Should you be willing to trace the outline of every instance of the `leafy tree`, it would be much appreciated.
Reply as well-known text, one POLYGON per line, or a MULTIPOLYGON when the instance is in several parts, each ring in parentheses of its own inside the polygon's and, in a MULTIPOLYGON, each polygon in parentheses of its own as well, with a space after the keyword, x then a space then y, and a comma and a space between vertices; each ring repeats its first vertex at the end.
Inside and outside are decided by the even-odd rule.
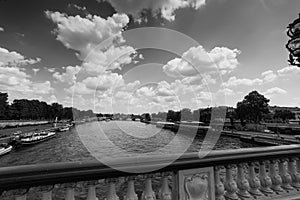
POLYGON ((204 109, 200 109, 200 121, 208 124, 209 123, 210 123, 211 118, 211 114, 212 108, 206 108, 204 109))
POLYGON ((192 118, 192 113, 190 109, 188 108, 183 108, 181 111, 181 120, 184 121, 192 120, 193 116, 192 118))
POLYGON ((151 118, 149 113, 146 113, 145 116, 145 120, 147 121, 151 121, 151 118))
POLYGON ((290 119, 295 119, 295 113, 294 113, 289 110, 275 110, 274 118, 276 119, 280 119, 284 122, 288 122, 286 121, 290 119))
POLYGON ((172 110, 169 110, 167 114, 167 118, 166 116, 167 121, 173 122, 180 121, 181 117, 181 112, 177 112, 172 110))
POLYGON ((241 122, 244 122, 244 120, 252 121, 256 123, 260 122, 262 120, 262 116, 265 114, 269 113, 268 104, 270 100, 266 98, 261 94, 260 95, 257 91, 253 91, 244 97, 243 101, 237 103, 236 113, 241 122))
POLYGON ((230 123, 232 127, 234 124, 234 119, 236 119, 237 115, 235 110, 231 110, 233 111, 227 111, 226 114, 226 118, 229 118, 230 119, 230 123))
POLYGON ((7 119, 8 117, 8 94, 6 93, 1 93, 0 91, 0 119, 7 119))

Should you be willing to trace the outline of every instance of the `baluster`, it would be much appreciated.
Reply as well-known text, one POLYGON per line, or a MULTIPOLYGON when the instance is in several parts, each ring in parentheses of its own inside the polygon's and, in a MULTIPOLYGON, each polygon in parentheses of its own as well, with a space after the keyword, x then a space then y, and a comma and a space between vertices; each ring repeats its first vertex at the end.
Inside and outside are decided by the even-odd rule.
POLYGON ((96 196, 96 186, 98 183, 98 181, 88 181, 88 191, 87 200, 98 200, 98 198, 96 196))
POLYGON ((244 171, 243 167, 246 166, 243 164, 238 164, 237 178, 237 182, 238 190, 237 194, 243 198, 243 199, 248 198, 252 197, 251 196, 248 191, 250 190, 250 188, 248 180, 245 178, 244 171))
POLYGON ((292 181, 292 177, 291 176, 287 171, 287 169, 285 165, 286 159, 281 159, 279 163, 279 173, 281 177, 282 181, 282 188, 284 188, 286 190, 293 190, 293 187, 291 185, 292 181))
POLYGON ((229 199, 233 200, 238 199, 237 193, 236 193, 238 189, 237 186, 236 182, 233 180, 232 173, 232 168, 235 166, 227 165, 226 168, 226 178, 224 186, 226 191, 225 190, 225 194, 224 196, 229 199))
POLYGON ((295 164, 297 163, 294 161, 298 160, 295 158, 290 158, 288 164, 288 173, 291 175, 292 181, 291 185, 296 188, 299 189, 300 187, 300 175, 297 171, 296 166, 295 164))
POLYGON ((135 194, 134 183, 134 178, 132 177, 128 177, 128 183, 127 192, 124 198, 124 200, 138 200, 138 197, 136 193, 135 194))
POLYGON ((261 191, 266 194, 270 194, 275 193, 270 188, 272 185, 272 181, 270 177, 266 172, 266 161, 261 161, 260 164, 260 179, 261 187, 261 191))
POLYGON ((15 197, 15 200, 26 200, 26 196, 28 195, 25 194, 23 195, 19 195, 15 197))
POLYGON ((215 192, 216 200, 225 200, 224 193, 225 195, 225 190, 224 185, 221 181, 220 176, 220 167, 218 166, 214 168, 214 172, 215 186, 215 192))
POLYGON ((54 187, 55 186, 41 186, 40 188, 42 195, 42 200, 52 200, 52 191, 54 187))
POLYGON ((145 188, 145 190, 143 191, 142 198, 140 199, 145 200, 156 200, 155 192, 153 191, 152 186, 151 175, 148 175, 146 179, 145 188))
POLYGON ((249 178, 248 182, 249 180, 250 191, 249 189, 250 194, 251 194, 255 196, 262 196, 262 194, 259 190, 260 186, 261 186, 259 178, 257 178, 254 167, 255 163, 251 162, 250 164, 249 162, 249 169, 248 167, 249 174, 249 178))
POLYGON ((15 191, 14 189, 15 199, 16 200, 26 200, 27 198, 27 193, 29 189, 16 189, 15 191))
POLYGON ((172 200, 172 195, 171 190, 168 183, 168 177, 169 173, 163 173, 162 176, 161 186, 159 194, 159 199, 162 200, 172 200))
POLYGON ((270 167, 270 175, 272 182, 272 184, 271 189, 272 189, 277 193, 283 192, 284 191, 281 186, 282 185, 282 181, 281 177, 276 170, 276 166, 275 166, 278 161, 276 160, 271 160, 270 167))
POLYGON ((66 195, 65 200, 75 200, 75 194, 74 189, 76 185, 75 183, 67 183, 66 186, 66 195))
POLYGON ((298 158, 296 159, 297 169, 298 173, 300 173, 300 159, 298 158))
POLYGON ((116 188, 115 183, 116 179, 108 179, 107 181, 109 184, 109 189, 107 195, 106 200, 119 200, 119 198, 116 193, 116 188))

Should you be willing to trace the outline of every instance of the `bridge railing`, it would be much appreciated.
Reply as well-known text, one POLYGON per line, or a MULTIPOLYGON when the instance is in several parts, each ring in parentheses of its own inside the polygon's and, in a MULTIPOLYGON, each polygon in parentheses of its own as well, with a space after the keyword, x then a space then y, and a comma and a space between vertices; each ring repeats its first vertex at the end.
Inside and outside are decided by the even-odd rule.
POLYGON ((47 164, 7 167, 0 168, 0 199, 32 200, 39 199, 48 200, 55 199, 64 199, 68 200, 81 199, 94 200, 99 199, 116 200, 120 199, 129 200, 169 200, 173 199, 188 200, 200 200, 208 199, 212 200, 237 199, 289 199, 300 198, 300 145, 288 145, 284 146, 211 151, 205 158, 200 159, 197 153, 185 154, 171 164, 166 165, 172 160, 170 156, 163 156, 138 158, 115 159, 110 162, 120 170, 117 170, 97 162, 82 162, 47 164), (141 173, 128 173, 134 171, 141 173))

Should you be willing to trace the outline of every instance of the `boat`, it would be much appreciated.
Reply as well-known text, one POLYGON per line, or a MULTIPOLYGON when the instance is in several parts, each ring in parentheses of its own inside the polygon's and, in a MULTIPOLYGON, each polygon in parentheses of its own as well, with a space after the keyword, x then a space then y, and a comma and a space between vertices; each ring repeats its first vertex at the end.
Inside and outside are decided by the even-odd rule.
POLYGON ((34 132, 30 134, 22 135, 20 138, 20 144, 25 145, 30 145, 34 144, 39 143, 52 138, 56 136, 56 133, 52 131, 42 131, 38 132, 34 132))
POLYGON ((68 131, 70 128, 70 126, 61 126, 63 127, 59 127, 58 130, 60 132, 68 131))
POLYGON ((1 156, 8 153, 12 150, 12 146, 7 144, 0 144, 0 156, 1 156))

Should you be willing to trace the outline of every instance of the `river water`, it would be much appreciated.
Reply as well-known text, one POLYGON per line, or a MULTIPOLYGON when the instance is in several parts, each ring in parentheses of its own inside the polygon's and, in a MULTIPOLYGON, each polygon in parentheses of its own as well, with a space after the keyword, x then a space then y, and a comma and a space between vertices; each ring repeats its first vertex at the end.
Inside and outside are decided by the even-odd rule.
MULTIPOLYGON (((143 154, 150 155, 163 155, 187 152, 197 152, 203 144, 204 138, 194 138, 187 134, 175 134, 171 131, 158 128, 154 125, 130 121, 111 121, 109 122, 93 122, 77 125, 69 131, 58 133, 56 137, 44 142, 30 146, 22 147, 14 150, 8 154, 0 157, 0 167, 20 165, 48 163, 75 161, 81 161, 119 157, 130 156, 139 156, 143 154)), ((252 144, 242 143, 237 138, 220 137, 215 144, 205 140, 205 144, 209 145, 214 149, 234 149, 252 147, 252 144)))

